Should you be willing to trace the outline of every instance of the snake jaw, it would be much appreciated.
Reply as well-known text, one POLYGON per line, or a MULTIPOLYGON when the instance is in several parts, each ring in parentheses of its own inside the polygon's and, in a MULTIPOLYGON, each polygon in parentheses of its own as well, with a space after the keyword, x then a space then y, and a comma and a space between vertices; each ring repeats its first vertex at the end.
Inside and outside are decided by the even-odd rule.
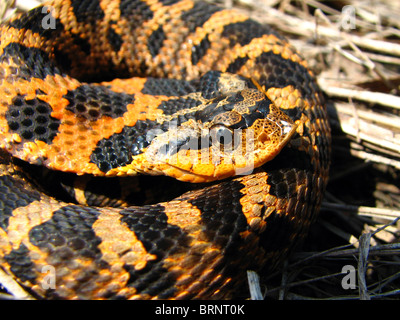
POLYGON ((222 179, 236 175, 241 175, 250 173, 256 168, 273 159, 287 143, 296 131, 297 125, 283 112, 272 103, 266 107, 264 97, 260 102, 261 106, 258 118, 252 118, 245 114, 240 116, 237 110, 232 111, 235 115, 231 118, 238 122, 244 123, 244 129, 233 129, 227 115, 217 114, 218 121, 211 121, 203 123, 192 119, 178 126, 171 126, 166 132, 162 132, 154 137, 150 144, 141 156, 144 160, 140 162, 146 169, 146 174, 167 175, 183 181, 196 182, 209 182, 222 179))

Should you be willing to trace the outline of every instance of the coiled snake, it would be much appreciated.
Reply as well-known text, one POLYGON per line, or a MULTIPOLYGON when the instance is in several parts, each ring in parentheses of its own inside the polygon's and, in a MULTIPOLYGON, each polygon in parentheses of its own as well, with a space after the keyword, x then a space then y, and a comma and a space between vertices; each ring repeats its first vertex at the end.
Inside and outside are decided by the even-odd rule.
MULTIPOLYGON (((2 269, 39 298, 74 299, 184 299, 230 298, 233 289, 244 281, 248 269, 274 269, 305 235, 318 210, 327 181, 330 149, 330 130, 321 94, 305 61, 278 33, 238 12, 203 3, 184 0, 60 0, 35 9, 1 26, 0 63, 0 146, 3 150, 0 181, 0 261, 2 269), (184 181, 205 183, 198 188, 169 201, 150 205, 115 208, 63 202, 52 197, 21 170, 15 158, 56 170, 101 176, 149 174, 166 175, 184 181), (46 285, 49 275, 45 270, 50 265, 55 286, 46 285)), ((77 188, 76 198, 85 191, 77 188)))

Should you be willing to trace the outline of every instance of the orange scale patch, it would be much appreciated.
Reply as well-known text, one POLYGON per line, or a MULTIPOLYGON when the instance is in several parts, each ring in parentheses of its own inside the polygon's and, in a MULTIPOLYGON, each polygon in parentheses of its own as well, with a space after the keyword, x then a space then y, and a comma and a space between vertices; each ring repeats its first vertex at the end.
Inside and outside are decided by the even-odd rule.
POLYGON ((104 82, 100 83, 102 85, 108 87, 112 90, 119 93, 134 94, 141 92, 147 80, 146 78, 142 78, 134 77, 136 78, 124 79, 116 79, 112 81, 108 82, 104 82))
POLYGON ((125 125, 134 125, 137 120, 149 120, 156 121, 163 113, 162 109, 158 109, 162 102, 165 101, 176 98, 177 97, 157 96, 150 95, 146 94, 138 93, 135 96, 135 101, 127 106, 128 112, 124 114, 124 119, 126 120, 125 125))
POLYGON ((124 126, 122 118, 113 119, 106 117, 100 119, 92 123, 88 121, 85 123, 79 123, 75 117, 69 117, 69 121, 64 121, 59 128, 60 133, 54 138, 52 145, 47 148, 46 155, 48 159, 48 166, 54 169, 65 171, 71 171, 79 174, 86 173, 98 174, 103 175, 99 170, 96 165, 90 162, 90 157, 93 150, 101 139, 106 138, 117 132, 120 132, 124 126))
POLYGON ((132 266, 137 270, 141 270, 146 266, 147 262, 157 259, 156 255, 148 253, 141 242, 137 238, 134 232, 133 232, 124 224, 120 223, 120 216, 116 210, 114 211, 109 210, 107 211, 103 211, 94 224, 93 229, 98 237, 102 238, 102 242, 98 245, 102 253, 102 260, 106 261, 113 266, 119 265, 122 272, 126 272, 123 267, 126 263, 132 266))

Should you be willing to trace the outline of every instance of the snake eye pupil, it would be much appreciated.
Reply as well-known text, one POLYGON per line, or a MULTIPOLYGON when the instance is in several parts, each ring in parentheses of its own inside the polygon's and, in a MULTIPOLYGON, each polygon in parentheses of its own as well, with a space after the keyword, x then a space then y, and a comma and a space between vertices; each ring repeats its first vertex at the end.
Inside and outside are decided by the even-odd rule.
POLYGON ((215 127, 211 128, 210 133, 212 139, 212 143, 214 144, 218 144, 226 147, 231 146, 233 141, 233 134, 232 130, 224 126, 220 125, 215 127))

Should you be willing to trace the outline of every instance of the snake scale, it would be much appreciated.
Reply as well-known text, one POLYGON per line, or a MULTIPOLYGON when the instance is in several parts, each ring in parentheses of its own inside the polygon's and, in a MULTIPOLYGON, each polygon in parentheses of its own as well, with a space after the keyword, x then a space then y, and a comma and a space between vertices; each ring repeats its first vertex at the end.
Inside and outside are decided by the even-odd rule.
POLYGON ((318 211, 328 178, 330 151, 330 129, 322 96, 306 63, 284 38, 268 26, 255 21, 240 12, 201 2, 186 0, 58 0, 19 16, 0 26, 0 144, 1 152, 0 187, 0 267, 37 298, 50 299, 227 299, 246 280, 246 270, 273 270, 305 236, 318 211), (168 201, 121 207, 102 207, 86 203, 84 185, 74 190, 76 202, 66 202, 54 197, 37 183, 24 168, 24 163, 83 176, 164 175, 200 186, 168 201), (48 268, 53 271, 54 283, 50 286, 48 268))

